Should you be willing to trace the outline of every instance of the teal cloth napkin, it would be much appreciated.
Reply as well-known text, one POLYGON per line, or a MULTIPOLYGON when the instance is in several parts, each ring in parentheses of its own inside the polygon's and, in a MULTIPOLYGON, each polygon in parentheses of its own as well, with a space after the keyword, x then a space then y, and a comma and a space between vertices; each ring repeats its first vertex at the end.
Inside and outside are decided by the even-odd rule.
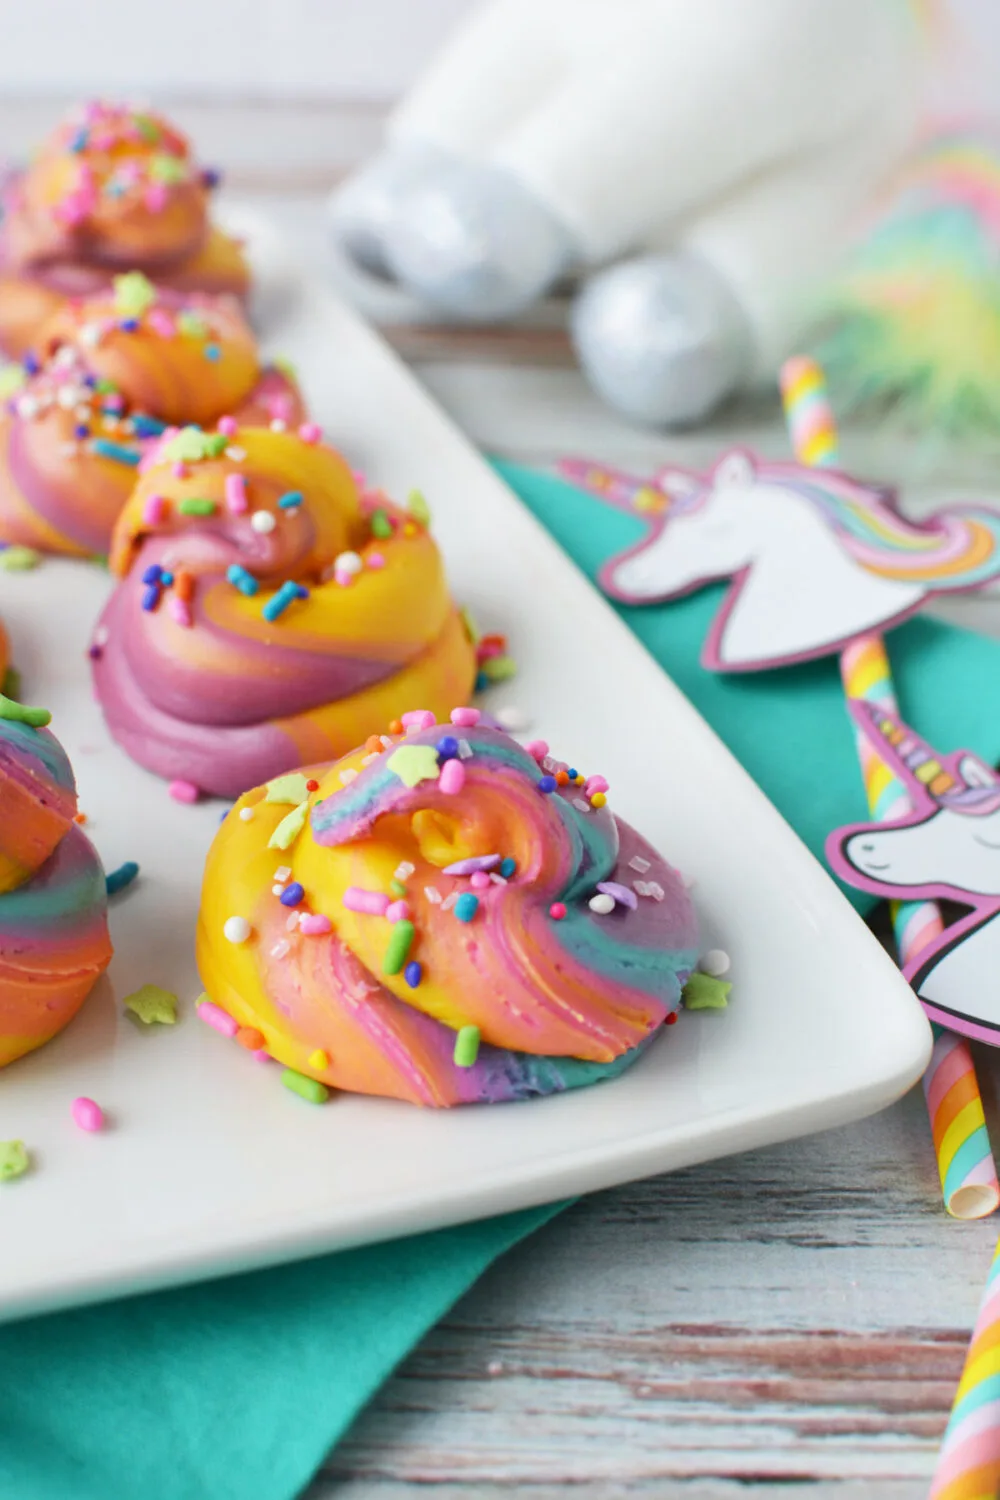
MULTIPOLYGON (((497 1256, 560 1209, 555 1205, 414 1238, 0 1328, 0 1495, 16 1500, 292 1500, 392 1368, 497 1256)), ((712 591, 668 606, 622 611, 632 628, 688 695, 818 855, 827 829, 864 812, 859 777, 834 665, 821 663, 751 678, 723 679, 700 670, 697 655, 718 595, 712 591)), ((965 744, 992 761, 1000 752, 1000 710, 992 690, 1000 672, 1000 643, 920 620, 893 633, 892 648, 904 710, 927 738, 947 748, 965 744)), ((549 477, 501 464, 501 472, 590 577, 603 557, 635 536, 637 522, 549 477)))

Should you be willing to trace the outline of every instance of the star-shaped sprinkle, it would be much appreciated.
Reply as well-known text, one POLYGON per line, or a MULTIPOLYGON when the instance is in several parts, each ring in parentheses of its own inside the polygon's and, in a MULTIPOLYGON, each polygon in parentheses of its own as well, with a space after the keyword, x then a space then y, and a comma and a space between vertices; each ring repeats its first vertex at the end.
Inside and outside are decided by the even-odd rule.
POLYGON ((682 991, 682 1002, 685 1008, 690 1010, 711 1009, 725 1009, 728 1004, 728 995, 732 988, 731 983, 696 970, 689 978, 682 991))
POLYGON ((434 746, 426 745, 403 745, 396 749, 387 762, 388 768, 403 781, 406 786, 411 788, 424 780, 437 780, 440 770, 437 752, 434 746))
POLYGON ((19 1140, 0 1141, 0 1181, 12 1180, 24 1174, 30 1165, 28 1153, 23 1141, 19 1140))
POLYGON ((290 847, 300 834, 305 824, 309 809, 309 801, 303 801, 282 819, 273 832, 268 842, 268 847, 284 850, 290 847))
POLYGON ((308 796, 309 789, 306 777, 301 773, 297 772, 278 777, 267 783, 265 802, 276 804, 287 804, 298 807, 308 796))
POLYGON ((164 153, 156 153, 149 160, 149 174, 153 181, 168 184, 175 184, 185 181, 187 176, 187 168, 184 162, 177 157, 164 153))
POLYGON ((145 984, 125 998, 123 1002, 125 1008, 137 1017, 144 1025, 160 1024, 165 1025, 175 1025, 177 1018, 177 996, 154 984, 145 984))
POLYGON ((114 292, 114 303, 116 312, 126 318, 140 318, 157 300, 156 288, 141 271, 133 271, 115 277, 113 282, 114 292))
POLYGON ((175 435, 163 448, 161 456, 173 462, 188 462, 217 457, 223 453, 227 440, 224 434, 214 433, 207 433, 195 426, 187 426, 175 435))

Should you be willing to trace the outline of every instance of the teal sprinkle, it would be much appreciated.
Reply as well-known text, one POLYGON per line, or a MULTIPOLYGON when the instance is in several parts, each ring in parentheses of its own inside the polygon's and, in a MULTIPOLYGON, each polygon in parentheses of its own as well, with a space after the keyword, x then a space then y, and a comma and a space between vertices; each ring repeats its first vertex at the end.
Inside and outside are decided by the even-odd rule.
POLYGON ((101 437, 93 439, 92 447, 94 452, 101 456, 132 467, 137 467, 141 461, 141 455, 138 451, 130 449, 101 437))

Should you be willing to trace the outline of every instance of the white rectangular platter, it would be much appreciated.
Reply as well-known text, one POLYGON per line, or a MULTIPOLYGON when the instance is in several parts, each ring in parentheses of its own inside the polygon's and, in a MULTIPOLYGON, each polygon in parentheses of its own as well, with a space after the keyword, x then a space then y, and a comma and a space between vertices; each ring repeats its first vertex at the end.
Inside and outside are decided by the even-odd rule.
POLYGON ((727 1013, 689 1013, 626 1075, 612 1083, 544 1101, 435 1113, 392 1102, 341 1096, 316 1109, 280 1087, 278 1078, 197 1020, 193 933, 203 859, 220 817, 220 803, 182 807, 111 743, 91 695, 84 648, 110 581, 99 568, 48 560, 36 573, 0 574, 0 604, 29 702, 46 704, 75 763, 88 829, 110 870, 129 858, 141 864, 141 880, 113 904, 114 962, 79 1017, 55 1042, 0 1075, 0 1139, 23 1137, 31 1152, 32 1172, 0 1188, 0 1318, 223 1273, 510 1210, 840 1124, 889 1104, 918 1078, 929 1054, 929 1029, 907 986, 827 876, 662 671, 372 331, 321 285, 303 280, 266 224, 245 223, 261 289, 258 311, 267 346, 294 360, 317 418, 355 464, 398 496, 417 485, 427 494, 456 593, 484 627, 508 633, 520 675, 490 696, 490 708, 517 705, 556 752, 609 777, 612 804, 692 879, 707 942, 732 954, 733 1001, 727 1013), (144 1030, 122 1011, 121 998, 146 981, 174 990, 182 1002, 178 1026, 144 1030), (111 1128, 88 1136, 70 1121, 71 1101, 89 1095, 106 1109, 111 1128))

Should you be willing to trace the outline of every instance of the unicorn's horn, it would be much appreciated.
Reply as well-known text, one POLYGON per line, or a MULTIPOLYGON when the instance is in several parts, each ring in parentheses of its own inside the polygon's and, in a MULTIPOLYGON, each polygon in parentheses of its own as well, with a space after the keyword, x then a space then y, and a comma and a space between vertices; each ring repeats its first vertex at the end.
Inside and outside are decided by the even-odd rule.
POLYGON ((927 793, 936 800, 960 786, 959 780, 943 766, 937 752, 897 716, 868 701, 862 700, 852 703, 852 710, 880 758, 888 764, 906 772, 926 789, 927 793))

